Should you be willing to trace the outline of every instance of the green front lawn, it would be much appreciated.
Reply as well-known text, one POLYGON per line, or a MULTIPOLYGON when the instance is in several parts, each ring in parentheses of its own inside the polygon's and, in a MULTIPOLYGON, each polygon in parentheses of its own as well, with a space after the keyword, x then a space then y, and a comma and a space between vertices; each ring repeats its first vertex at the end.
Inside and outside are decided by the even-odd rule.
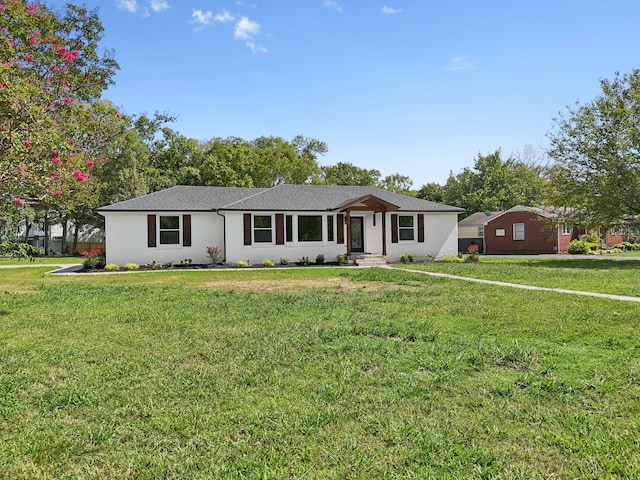
POLYGON ((480 257, 480 264, 431 262, 401 265, 396 267, 444 273, 455 275, 545 287, 587 291, 632 296, 640 296, 640 260, 619 260, 607 258, 586 258, 578 256, 551 258, 532 257, 528 258, 480 257))
POLYGON ((0 266, 5 265, 19 265, 40 264, 44 265, 49 264, 78 264, 83 262, 83 258, 78 256, 52 256, 50 257, 41 257, 19 258, 14 258, 0 257, 0 266))
MULTIPOLYGON (((165 272, 107 275, 43 276, 45 268, 3 270, 0 275, 0 435, 0 477, 15 479, 85 478, 364 478, 639 478, 640 391, 639 304, 503 288, 419 275, 399 270, 314 268, 285 270, 165 272)), ((547 274, 542 265, 528 267, 547 274)))

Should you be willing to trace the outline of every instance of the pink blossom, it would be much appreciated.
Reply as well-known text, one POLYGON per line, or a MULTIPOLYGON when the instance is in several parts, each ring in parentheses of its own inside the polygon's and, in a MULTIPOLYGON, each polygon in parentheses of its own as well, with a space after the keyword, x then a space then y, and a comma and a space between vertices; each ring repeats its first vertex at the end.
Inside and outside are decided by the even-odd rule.
POLYGON ((69 104, 71 102, 71 98, 68 96, 67 95, 64 99, 64 103, 67 104, 69 104))
POLYGON ((32 147, 32 143, 28 140, 25 140, 23 143, 26 148, 30 148, 32 147))
POLYGON ((61 161, 58 153, 54 152, 53 152, 50 154, 51 162, 53 165, 60 165, 61 163, 61 161))
POLYGON ((24 205, 23 201, 19 198, 15 198, 13 201, 13 205, 18 207, 22 207, 24 205))
POLYGON ((29 61, 33 61, 33 56, 28 54, 24 56, 25 60, 29 61))
POLYGON ((20 165, 19 164, 18 169, 19 171, 24 172, 25 168, 24 166, 20 165))
POLYGON ((85 173, 78 171, 80 170, 75 170, 73 173, 73 174, 78 182, 84 182, 88 177, 89 176, 85 173))
POLYGON ((60 196, 60 194, 61 196, 63 192, 60 190, 56 190, 54 193, 54 195, 60 196))
POLYGON ((95 162, 93 161, 88 161, 86 164, 87 168, 93 168, 95 166, 95 162))

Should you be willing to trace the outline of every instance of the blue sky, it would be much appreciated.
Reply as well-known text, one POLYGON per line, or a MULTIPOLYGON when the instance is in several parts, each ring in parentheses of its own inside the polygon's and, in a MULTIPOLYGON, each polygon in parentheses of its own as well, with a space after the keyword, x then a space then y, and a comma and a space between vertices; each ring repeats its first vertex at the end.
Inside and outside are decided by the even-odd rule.
MULTIPOLYGON (((185 136, 202 140, 233 135, 248 140, 263 136, 279 136, 289 140, 299 134, 326 142, 330 151, 318 161, 325 166, 347 161, 363 168, 380 170, 383 176, 398 172, 413 179, 415 189, 428 182, 444 183, 450 174, 472 166, 476 156, 502 149, 503 159, 530 146, 543 149, 554 118, 570 104, 592 100, 600 91, 599 79, 640 68, 640 4, 637 0, 435 1, 411 0, 69 0, 96 9, 105 28, 102 46, 114 50, 121 69, 105 96, 128 114, 166 112, 179 116, 171 127, 185 136)), ((66 1, 44 0, 51 7, 61 7, 66 1)))

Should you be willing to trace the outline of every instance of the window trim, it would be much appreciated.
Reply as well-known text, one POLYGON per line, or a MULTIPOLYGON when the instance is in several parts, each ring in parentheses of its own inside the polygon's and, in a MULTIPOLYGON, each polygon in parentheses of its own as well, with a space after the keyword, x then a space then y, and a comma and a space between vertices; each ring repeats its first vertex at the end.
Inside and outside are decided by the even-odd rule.
POLYGON ((274 237, 273 232, 274 224, 273 215, 258 215, 254 214, 252 218, 252 239, 254 244, 274 244, 274 237), (256 220, 256 219, 260 218, 269 218, 269 227, 258 227, 256 220), (269 240, 258 239, 255 233, 261 233, 263 232, 269 232, 269 240))
POLYGON ((158 215, 158 246, 182 246, 181 238, 182 226, 182 222, 181 215, 158 215), (177 227, 163 227, 163 218, 177 218, 177 227), (177 235, 177 241, 172 241, 168 242, 163 240, 163 233, 173 233, 177 235))
POLYGON ((416 242, 416 234, 415 230, 416 226, 415 215, 402 215, 398 214, 398 240, 401 242, 416 242), (411 218, 411 226, 403 226, 401 220, 405 218, 411 218), (402 233, 411 231, 411 238, 403 238, 402 233))
POLYGON ((323 219, 324 215, 320 214, 314 215, 301 215, 297 214, 297 243, 319 243, 324 241, 323 228, 324 223, 323 219), (319 231, 313 233, 319 233, 320 237, 319 239, 302 239, 301 235, 302 235, 303 231, 300 227, 300 220, 304 218, 316 218, 320 220, 320 226, 319 231))
POLYGON ((513 240, 516 241, 524 241, 525 239, 525 224, 521 222, 517 223, 513 223, 513 240), (521 228, 521 236, 519 230, 518 232, 520 226, 521 228))
POLYGON ((498 237, 504 237, 506 234, 506 230, 503 228, 496 228, 495 232, 495 236, 498 237))

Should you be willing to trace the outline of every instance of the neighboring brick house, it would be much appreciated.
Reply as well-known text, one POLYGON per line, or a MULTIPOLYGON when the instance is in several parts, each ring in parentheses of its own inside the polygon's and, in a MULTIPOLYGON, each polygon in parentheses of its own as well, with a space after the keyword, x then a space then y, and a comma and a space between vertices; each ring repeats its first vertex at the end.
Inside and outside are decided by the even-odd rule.
POLYGON ((489 254, 542 254, 557 253, 563 250, 559 240, 566 236, 570 240, 571 235, 561 235, 561 228, 557 224, 554 215, 542 209, 519 205, 492 217, 485 224, 484 232, 485 248, 484 253, 489 254))

